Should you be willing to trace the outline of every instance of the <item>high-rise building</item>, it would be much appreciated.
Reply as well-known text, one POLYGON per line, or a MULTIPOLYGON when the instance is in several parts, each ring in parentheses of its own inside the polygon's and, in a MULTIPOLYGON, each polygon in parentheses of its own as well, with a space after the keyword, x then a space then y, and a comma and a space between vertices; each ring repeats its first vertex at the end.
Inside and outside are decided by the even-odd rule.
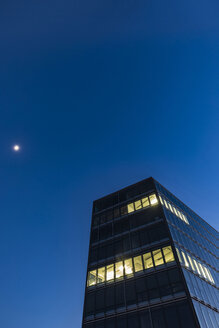
POLYGON ((93 202, 93 208, 88 263, 82 328, 191 328, 195 327, 208 328, 219 328, 219 278, 217 274, 218 266, 218 232, 207 223, 165 188, 152 178, 149 178, 93 202))

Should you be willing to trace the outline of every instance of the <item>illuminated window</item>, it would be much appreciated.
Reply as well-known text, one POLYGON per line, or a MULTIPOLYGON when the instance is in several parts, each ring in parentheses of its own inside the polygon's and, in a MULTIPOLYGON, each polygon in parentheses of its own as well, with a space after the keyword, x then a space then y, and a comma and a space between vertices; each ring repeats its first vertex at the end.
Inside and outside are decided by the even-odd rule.
POLYGON ((137 256, 135 257, 134 258, 134 266, 135 272, 138 272, 143 270, 142 256, 141 258, 141 256, 137 256))
POLYGON ((124 274, 124 272, 123 261, 120 261, 115 264, 115 269, 116 279, 122 278, 124 274))
POLYGON ((197 262, 199 266, 202 276, 206 278, 207 280, 207 276, 205 272, 201 263, 199 262, 197 262))
POLYGON ((135 203, 135 209, 138 210, 142 208, 141 200, 137 200, 139 201, 135 201, 134 205, 135 203))
POLYGON ((127 205, 128 213, 130 213, 134 211, 134 205, 135 204, 131 203, 127 205))
POLYGON ((164 264, 164 262, 162 254, 161 249, 157 249, 159 250, 156 250, 152 252, 153 254, 153 255, 155 266, 158 266, 164 264))
POLYGON ((132 258, 128 259, 124 261, 125 267, 125 274, 128 275, 133 273, 133 268, 132 259, 130 259, 132 258))
POLYGON ((96 270, 95 270, 88 272, 87 286, 90 287, 88 286, 92 286, 96 284, 96 274, 97 276, 96 270))
POLYGON ((161 196, 159 196, 160 201, 163 206, 164 204, 161 196))
POLYGON ((107 268, 106 280, 109 281, 114 279, 114 265, 112 264, 110 265, 108 265, 107 268))
POLYGON ((150 201, 151 205, 154 205, 158 203, 158 202, 157 198, 155 194, 153 194, 149 196, 150 201))
POLYGON ((98 268, 97 283, 101 283, 105 282, 105 267, 100 267, 102 268, 98 268))
POLYGON ((147 269, 154 267, 152 266, 154 266, 153 263, 151 252, 149 252, 143 255, 144 266, 146 270, 147 269))
POLYGON ((210 281, 215 284, 215 282, 213 278, 209 269, 203 265, 203 267, 208 277, 209 281, 210 281))
POLYGON ((198 265, 195 259, 193 257, 193 261, 195 265, 196 271, 200 276, 201 274, 201 273, 198 265))
POLYGON ((164 200, 164 204, 167 209, 169 209, 168 205, 165 199, 164 200))
POLYGON ((144 197, 146 198, 142 198, 142 203, 143 207, 147 207, 151 204, 149 204, 149 200, 148 197, 144 197))
POLYGON ((173 208, 171 204, 169 203, 168 203, 170 211, 173 213, 173 208))
POLYGON ((182 263, 182 259, 178 248, 176 246, 175 248, 177 253, 180 263, 182 263))
POLYGON ((188 255, 190 254, 187 254, 188 260, 189 258, 190 265, 193 271, 196 271, 194 266, 192 258, 188 255))
POLYGON ((166 264, 167 263, 171 262, 175 260, 174 257, 173 252, 171 246, 167 246, 162 248, 165 260, 166 264))
POLYGON ((172 205, 174 212, 174 213, 177 217, 178 215, 178 214, 175 207, 173 206, 172 205))
POLYGON ((187 217, 183 214, 182 215, 184 219, 185 223, 189 224, 187 217))
POLYGON ((181 252, 184 262, 184 265, 189 268, 189 264, 186 257, 185 253, 182 251, 181 252))

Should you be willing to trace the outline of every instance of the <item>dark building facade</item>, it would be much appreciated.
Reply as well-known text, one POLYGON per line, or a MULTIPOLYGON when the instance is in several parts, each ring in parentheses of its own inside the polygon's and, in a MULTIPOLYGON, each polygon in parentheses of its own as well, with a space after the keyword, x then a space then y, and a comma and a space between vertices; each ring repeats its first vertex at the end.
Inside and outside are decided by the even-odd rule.
POLYGON ((154 179, 149 178, 95 201, 93 207, 85 296, 82 328, 191 328, 195 327, 208 328, 219 328, 219 310, 218 243, 218 232, 214 229, 154 179))

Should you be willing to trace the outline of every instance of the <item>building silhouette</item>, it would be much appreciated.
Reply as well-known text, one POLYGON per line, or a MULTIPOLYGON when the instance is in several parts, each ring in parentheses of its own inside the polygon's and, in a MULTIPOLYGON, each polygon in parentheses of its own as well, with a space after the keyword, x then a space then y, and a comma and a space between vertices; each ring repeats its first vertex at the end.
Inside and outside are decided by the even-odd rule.
POLYGON ((154 179, 149 178, 93 202, 93 209, 88 262, 82 328, 191 328, 195 327, 208 328, 219 328, 219 278, 217 274, 218 266, 218 232, 154 179))

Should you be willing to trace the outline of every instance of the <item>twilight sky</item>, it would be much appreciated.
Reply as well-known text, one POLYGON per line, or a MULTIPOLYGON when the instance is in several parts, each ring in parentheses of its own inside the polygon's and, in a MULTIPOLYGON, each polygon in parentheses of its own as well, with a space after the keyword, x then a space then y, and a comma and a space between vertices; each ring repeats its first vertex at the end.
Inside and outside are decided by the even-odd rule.
POLYGON ((1 2, 0 9, 0 222, 0 326, 6 328, 79 328, 81 324, 92 200, 150 176, 154 177, 211 224, 218 229, 219 195, 219 64, 219 4, 218 0, 167 0, 109 0, 56 0, 20 1, 10 0, 1 2), (16 142, 23 148, 17 154, 11 148, 16 142))

